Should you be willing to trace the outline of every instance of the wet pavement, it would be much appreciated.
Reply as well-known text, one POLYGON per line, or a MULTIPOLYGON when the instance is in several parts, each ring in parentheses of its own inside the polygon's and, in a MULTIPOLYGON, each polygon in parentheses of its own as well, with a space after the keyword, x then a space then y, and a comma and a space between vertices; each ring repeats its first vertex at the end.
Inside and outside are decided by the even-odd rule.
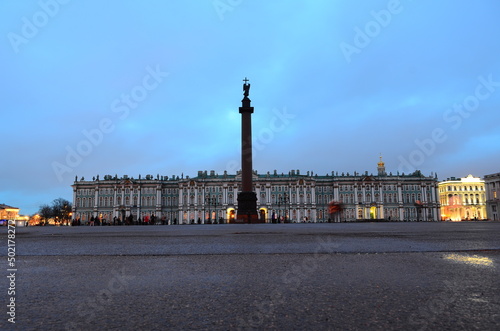
MULTIPOLYGON (((500 323, 500 223, 496 222, 442 223, 385 223, 202 225, 96 227, 29 227, 16 229, 16 324, 9 323, 7 313, 0 322, 0 328, 18 330, 92 330, 99 329, 134 330, 223 330, 246 329, 305 330, 434 330, 439 329, 462 330, 497 330, 500 323)), ((9 301, 8 278, 4 283, 4 310, 9 301)), ((7 252, 6 235, 1 243, 2 251, 7 252)), ((8 276, 6 255, 4 273, 8 276)))

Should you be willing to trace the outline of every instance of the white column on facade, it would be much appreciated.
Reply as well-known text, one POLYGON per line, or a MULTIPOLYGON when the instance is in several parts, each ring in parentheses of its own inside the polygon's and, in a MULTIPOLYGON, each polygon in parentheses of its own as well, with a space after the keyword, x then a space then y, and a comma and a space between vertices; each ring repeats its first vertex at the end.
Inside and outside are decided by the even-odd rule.
POLYGON ((140 185, 138 188, 138 197, 137 210, 137 214, 138 220, 139 220, 141 212, 142 200, 142 188, 140 185))
POLYGON ((228 189, 226 185, 222 187, 224 188, 223 189, 222 202, 220 202, 224 205, 227 205, 228 203, 228 189))
POLYGON ((271 201, 271 186, 266 185, 266 197, 267 203, 269 206, 272 202, 271 201))
POLYGON ((75 186, 73 189, 73 199, 72 216, 72 220, 73 220, 77 218, 76 215, 77 207, 77 189, 75 186))
POLYGON ((156 190, 156 200, 155 211, 155 215, 157 218, 161 218, 161 193, 162 193, 161 189, 161 185, 157 185, 156 190))
MULTIPOLYGON (((257 200, 257 208, 263 204, 263 201, 261 201, 260 190, 260 185, 256 185, 255 187, 255 191, 257 200)), ((258 212, 258 217, 260 217, 260 215, 258 212)))
POLYGON ((94 189, 94 209, 97 209, 98 207, 99 190, 98 186, 95 186, 94 189))
POLYGON ((96 217, 98 216, 98 208, 99 200, 98 202, 99 194, 99 188, 97 184, 95 184, 94 191, 94 207, 93 216, 96 217))
POLYGON ((122 184, 121 191, 121 205, 124 205, 125 203, 125 188, 122 184))

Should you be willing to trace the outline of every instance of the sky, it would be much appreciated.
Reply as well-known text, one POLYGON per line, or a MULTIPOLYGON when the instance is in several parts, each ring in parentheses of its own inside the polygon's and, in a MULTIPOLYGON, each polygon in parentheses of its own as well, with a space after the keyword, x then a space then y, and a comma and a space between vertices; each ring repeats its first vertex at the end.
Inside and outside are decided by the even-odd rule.
POLYGON ((381 155, 388 173, 408 173, 418 169, 428 176, 437 174, 438 178, 479 176, 500 172, 500 2, 496 0, 465 1, 436 1, 232 0, 80 1, 58 0, 22 1, 0 1, 0 100, 1 124, 0 203, 20 208, 20 214, 35 214, 41 206, 61 197, 72 201, 72 185, 76 177, 88 179, 100 175, 196 176, 199 170, 234 173, 240 169, 241 117, 237 108, 241 106, 243 78, 248 77, 253 108, 253 167, 260 173, 288 173, 291 169, 322 175, 333 172, 375 172, 381 155))

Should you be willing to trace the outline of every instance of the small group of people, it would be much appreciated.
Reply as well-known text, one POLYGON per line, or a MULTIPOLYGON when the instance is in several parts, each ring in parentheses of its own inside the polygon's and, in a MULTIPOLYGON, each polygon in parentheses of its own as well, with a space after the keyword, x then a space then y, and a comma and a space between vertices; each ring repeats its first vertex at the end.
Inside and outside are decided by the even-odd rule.
MULTIPOLYGON (((111 221, 107 221, 105 218, 101 218, 92 216, 84 225, 91 226, 124 225, 161 225, 174 224, 178 223, 176 219, 171 223, 164 217, 160 219, 154 215, 146 215, 142 217, 135 219, 133 215, 129 215, 123 219, 115 216, 111 221)), ((77 226, 82 225, 80 218, 72 220, 72 226, 77 226)))

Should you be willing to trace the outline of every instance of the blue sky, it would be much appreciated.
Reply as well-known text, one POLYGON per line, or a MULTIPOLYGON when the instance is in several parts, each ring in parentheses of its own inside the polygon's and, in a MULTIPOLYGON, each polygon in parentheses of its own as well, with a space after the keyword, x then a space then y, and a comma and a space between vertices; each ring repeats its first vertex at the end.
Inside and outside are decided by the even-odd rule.
POLYGON ((500 2, 495 0, 469 1, 392 1, 274 0, 93 1, 43 0, 39 1, 0 1, 0 59, 2 91, 0 101, 2 124, 0 179, 0 202, 21 208, 21 214, 34 214, 40 205, 61 197, 71 200, 73 178, 113 175, 196 175, 199 169, 233 173, 240 168, 240 113, 243 77, 250 78, 253 113, 254 168, 260 172, 298 170, 324 174, 331 172, 374 172, 381 153, 388 172, 421 170, 425 174, 437 173, 439 178, 477 176, 500 172, 500 2))

